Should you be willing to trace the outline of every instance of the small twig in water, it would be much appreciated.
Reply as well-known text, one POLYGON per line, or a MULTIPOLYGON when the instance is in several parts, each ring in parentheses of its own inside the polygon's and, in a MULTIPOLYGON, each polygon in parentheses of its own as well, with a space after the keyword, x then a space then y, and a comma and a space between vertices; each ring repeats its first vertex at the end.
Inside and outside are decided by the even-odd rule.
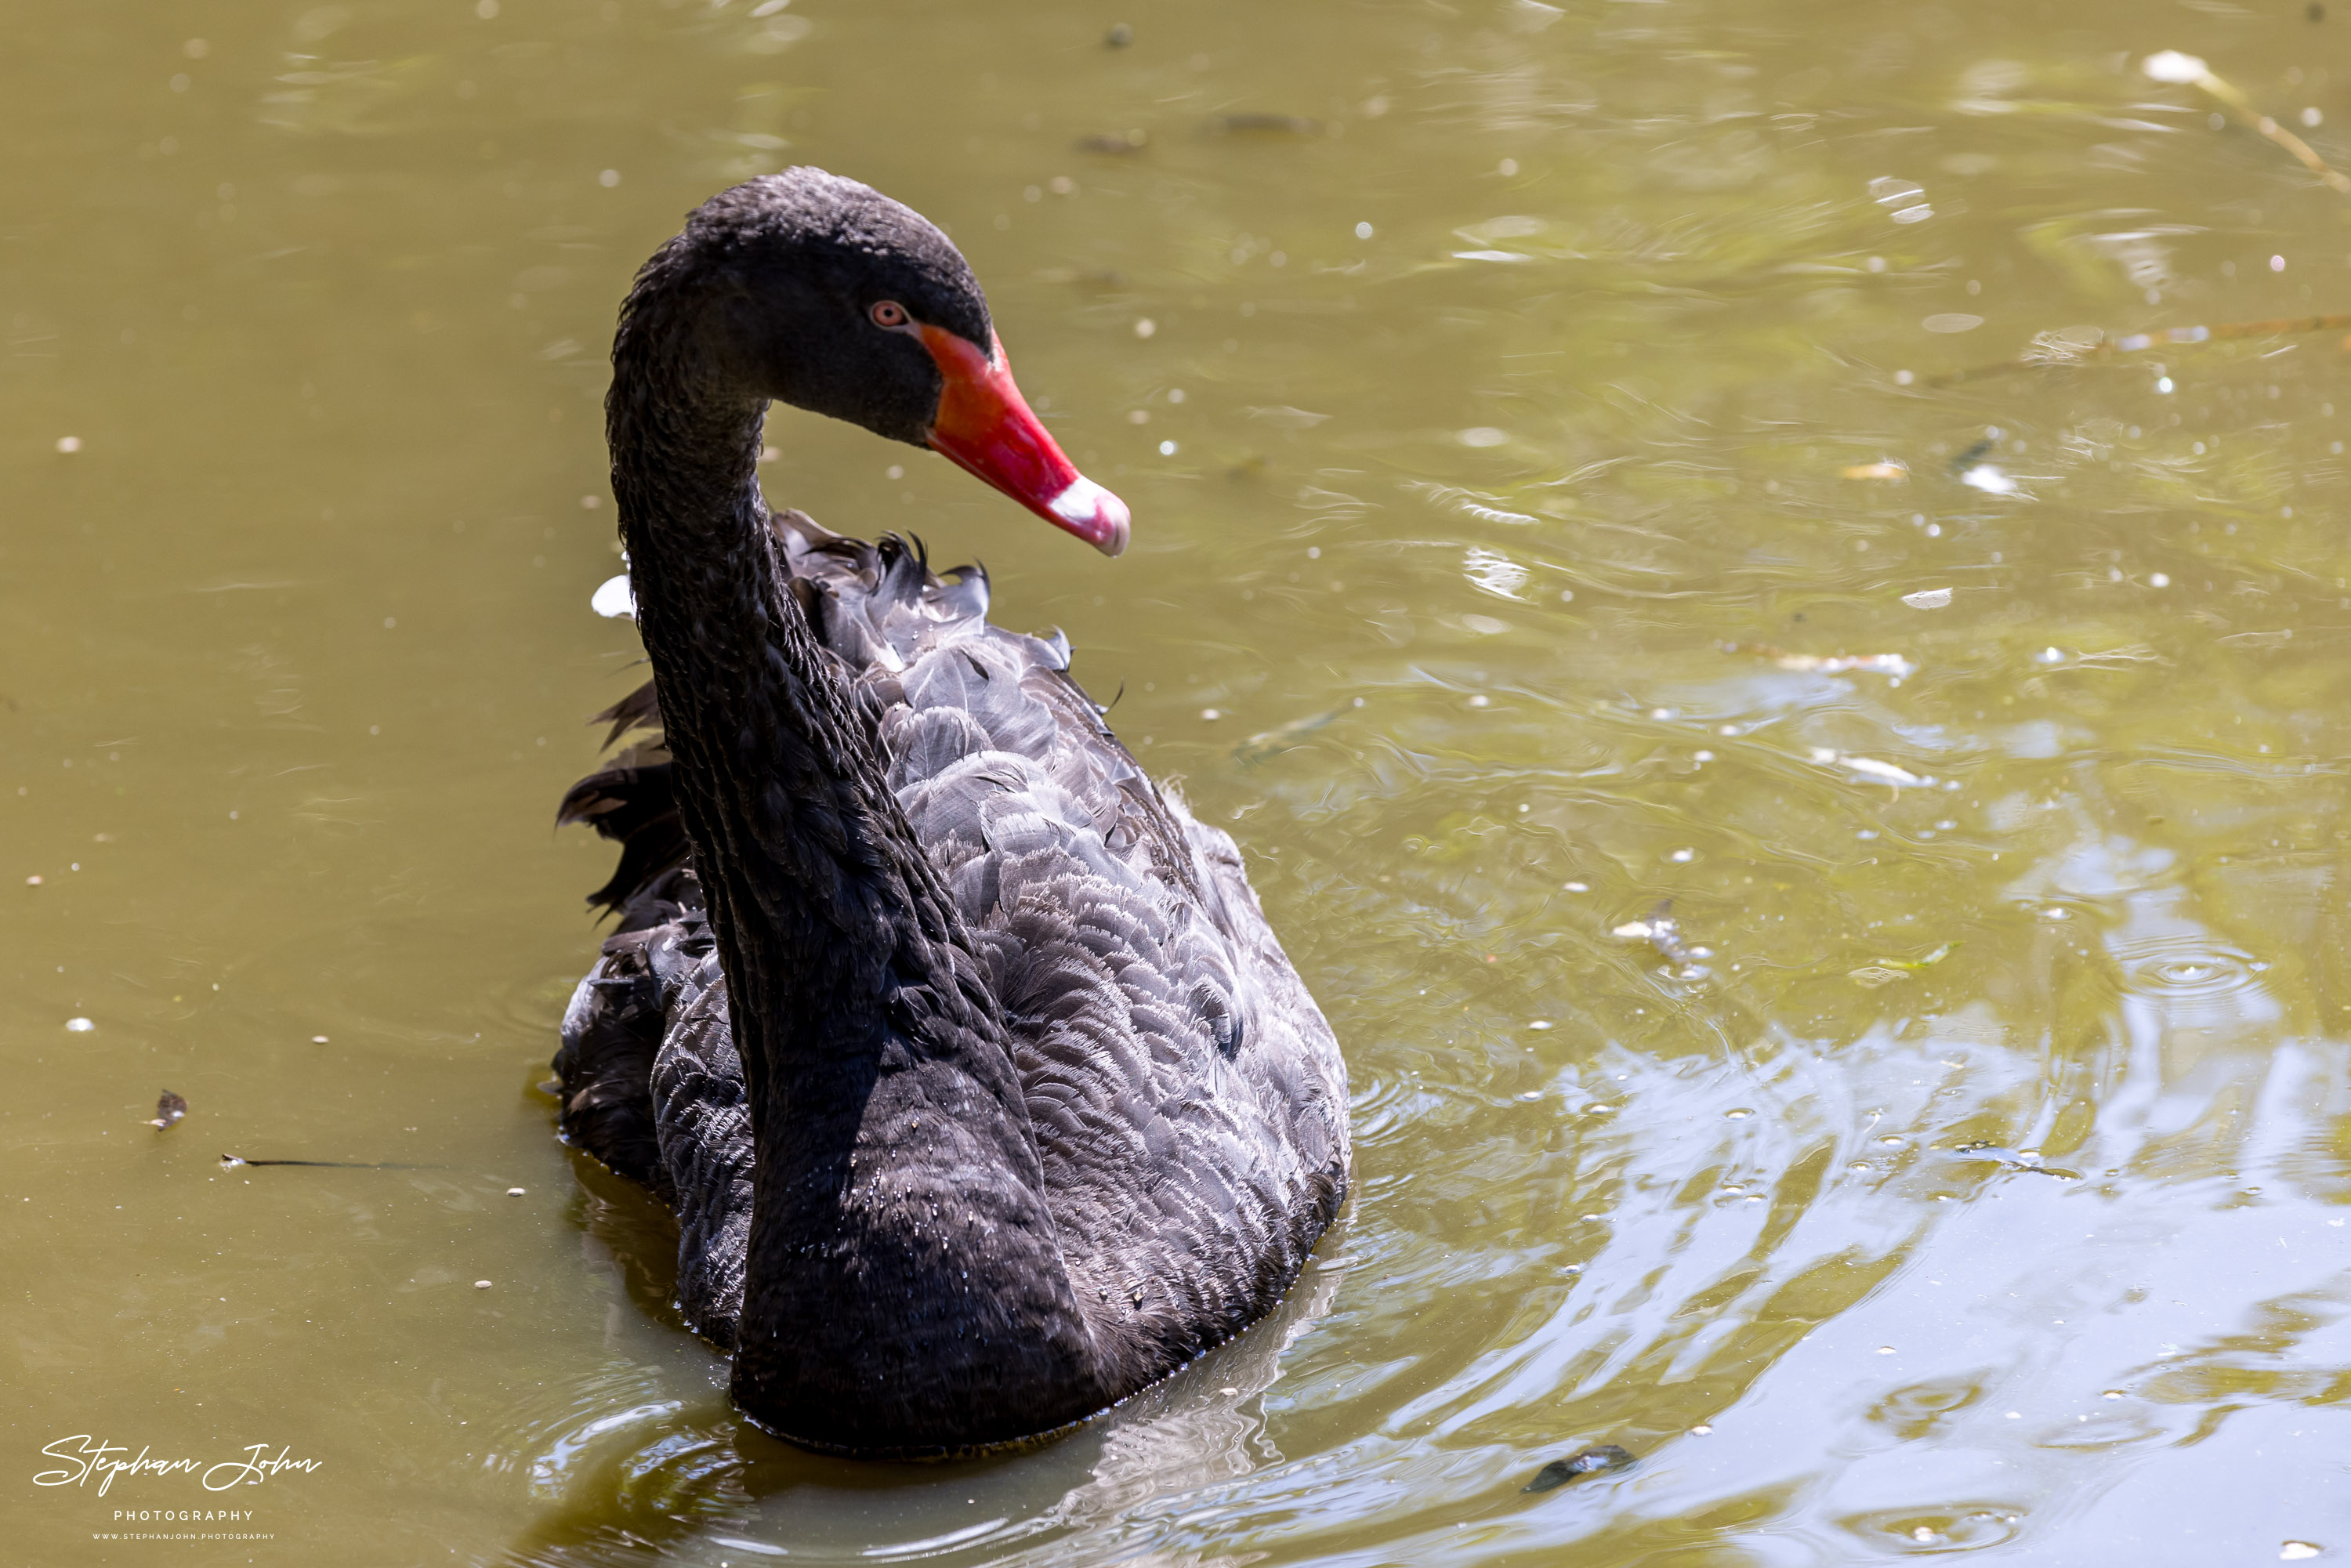
POLYGON ((420 1169, 432 1167, 404 1163, 384 1162, 350 1162, 289 1159, 247 1158, 224 1153, 219 1158, 222 1168, 279 1166, 373 1169, 420 1169))
POLYGON ((2193 84, 2226 107, 2240 121, 2289 152, 2336 193, 2351 195, 2351 179, 2326 163, 2307 143, 2267 116, 2259 113, 2241 91, 2212 71, 2202 58, 2168 49, 2147 57, 2142 63, 2143 72, 2157 81, 2193 84))
MULTIPOLYGON (((2116 337, 2101 334, 2098 340, 2052 350, 2043 337, 2022 357, 1928 379, 1928 386, 1943 387, 2021 371, 2074 364, 2165 347, 2192 345, 2211 341, 2263 338, 2326 331, 2351 331, 2351 314, 2334 314, 2206 325, 2183 326, 2116 337)), ((1981 442, 1954 461, 1961 465, 1990 448, 1981 442)))

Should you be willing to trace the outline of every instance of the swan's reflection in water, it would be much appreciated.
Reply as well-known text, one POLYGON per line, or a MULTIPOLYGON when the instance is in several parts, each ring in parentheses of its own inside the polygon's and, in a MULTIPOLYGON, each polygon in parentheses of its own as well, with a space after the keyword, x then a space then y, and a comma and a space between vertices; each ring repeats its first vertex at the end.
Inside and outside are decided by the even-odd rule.
MULTIPOLYGON (((1062 1560, 1062 1548, 1149 1500, 1238 1480, 1284 1458, 1268 1437, 1260 1396, 1282 1376, 1281 1354, 1328 1312, 1346 1271, 1350 1216, 1343 1215, 1281 1307, 1238 1338, 1061 1440, 1005 1457, 927 1465, 837 1460, 772 1440, 741 1419, 725 1398, 726 1362, 689 1339, 707 1366, 708 1397, 630 1399, 674 1380, 633 1366, 570 1385, 561 1409, 514 1413, 508 1429, 530 1433, 527 1474, 549 1512, 507 1559, 518 1563, 605 1563, 657 1558, 690 1542, 711 1561, 881 1563, 934 1560, 1040 1563, 1062 1560)), ((665 1291, 674 1271, 674 1231, 655 1206, 583 1159, 582 1242, 606 1256, 632 1300, 614 1312, 643 1310, 684 1338, 665 1291)))

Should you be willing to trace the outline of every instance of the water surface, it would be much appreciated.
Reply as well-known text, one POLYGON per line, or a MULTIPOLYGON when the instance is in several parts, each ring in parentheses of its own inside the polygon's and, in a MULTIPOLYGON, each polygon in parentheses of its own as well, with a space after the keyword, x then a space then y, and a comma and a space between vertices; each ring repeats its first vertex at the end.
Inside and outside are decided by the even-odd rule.
POLYGON ((104 7, 23 0, 0 68, 10 196, 0 214, 0 1043, 9 1551, 43 1563, 475 1563, 1834 1564, 1971 1551, 1989 1563, 2206 1564, 2351 1552, 2351 986, 2342 916, 2351 604, 2344 326, 2108 352, 2128 333, 2351 310, 2351 205, 2197 87, 2147 79, 2147 53, 2189 49, 2327 159, 2351 158, 2343 29, 2331 6, 1352 1, 1178 6, 366 0, 309 7, 104 7), (635 263, 712 190, 795 161, 867 179, 944 223, 974 260, 1027 388, 1075 457, 1134 504, 1136 548, 1105 563, 925 455, 797 414, 772 423, 768 492, 846 531, 918 530, 941 559, 984 559, 1009 624, 1062 626, 1128 744, 1243 843, 1266 906, 1345 1042, 1355 1093, 1357 1198, 1278 1318, 1078 1436, 1027 1457, 938 1469, 839 1464, 768 1442, 730 1414, 721 1361, 677 1325, 660 1212, 559 1147, 542 1081, 609 853, 548 821, 638 650, 586 601, 616 565, 598 420, 611 312, 635 263), (215 1495, 179 1475, 38 1489, 42 1446, 72 1434, 214 1461, 259 1443, 320 1465, 215 1495), (259 1541, 103 1542, 117 1510, 234 1506, 259 1541), (1542 1464, 1606 1442, 1635 1466, 1530 1495, 1542 1464), (222 1169, 221 1153, 384 1166, 222 1169), (167 1087, 192 1107, 168 1134, 142 1124, 167 1087))

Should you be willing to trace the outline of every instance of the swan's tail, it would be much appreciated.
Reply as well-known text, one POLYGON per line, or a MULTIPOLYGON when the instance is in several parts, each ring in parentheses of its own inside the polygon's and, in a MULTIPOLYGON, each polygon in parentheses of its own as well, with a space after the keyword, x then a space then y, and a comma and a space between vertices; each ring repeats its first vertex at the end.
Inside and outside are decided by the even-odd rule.
MULTIPOLYGON (((621 860, 611 880, 589 895, 590 904, 619 915, 621 931, 635 930, 675 917, 679 891, 672 874, 690 865, 691 852, 674 795, 673 763, 658 739, 649 739, 616 752, 605 768, 576 782, 559 803, 558 825, 586 822, 603 837, 622 845, 621 860)), ((606 743, 640 726, 659 726, 659 714, 653 686, 648 683, 590 721, 612 725, 606 743)))
POLYGON ((699 933, 703 902, 674 797, 672 762, 659 737, 660 714, 653 685, 648 682, 590 721, 609 726, 607 747, 641 728, 657 732, 613 753, 606 767, 572 785, 559 808, 558 824, 584 822, 622 847, 619 866, 589 902, 618 915, 618 929, 604 944, 599 961, 578 988, 562 1023, 562 1048, 552 1062, 559 1078, 563 1136, 615 1171, 646 1186, 666 1203, 675 1200, 660 1153, 649 1085, 652 1066, 664 1037, 676 977, 670 975, 688 925, 699 933))

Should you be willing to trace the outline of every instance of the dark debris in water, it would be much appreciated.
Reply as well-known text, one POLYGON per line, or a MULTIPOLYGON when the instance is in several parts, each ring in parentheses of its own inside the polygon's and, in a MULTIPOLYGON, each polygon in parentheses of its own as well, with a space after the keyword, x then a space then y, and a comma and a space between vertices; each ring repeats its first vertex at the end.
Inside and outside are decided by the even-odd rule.
POLYGON ((1308 117, 1266 112, 1238 112, 1216 116, 1212 122, 1216 129, 1229 134, 1310 137, 1322 135, 1323 129, 1322 122, 1308 117))
POLYGON ((1097 291, 1124 289, 1127 281, 1124 276, 1113 269, 1055 267, 1040 270, 1037 276, 1040 281, 1061 285, 1072 285, 1097 291))
POLYGON ((157 1115, 149 1124, 160 1130, 168 1130, 185 1115, 188 1110, 188 1102, 177 1093, 165 1089, 160 1095, 156 1107, 157 1115))
POLYGON ((1952 473, 1963 473, 1997 450, 1997 436, 1986 436, 1968 446, 1951 459, 1949 465, 1952 473))
POLYGON ((1997 1162, 2006 1170, 2042 1175, 2063 1180, 2081 1180, 2082 1172, 2045 1166, 2039 1151, 2010 1149, 1983 1141, 1957 1146, 1945 1152, 1959 1158, 1997 1162))
POLYGON ((1295 719, 1248 737, 1234 749, 1235 758, 1246 766, 1252 766, 1268 760, 1293 747, 1306 736, 1328 726, 1350 711, 1365 706, 1365 698, 1356 697, 1341 707, 1295 719))
POLYGON ((1600 1445, 1582 1450, 1569 1458, 1548 1462, 1521 1490, 1528 1493, 1544 1492, 1593 1475, 1611 1473, 1629 1469, 1636 1462, 1635 1457, 1623 1448, 1615 1445, 1600 1445))
POLYGON ((1669 962, 1687 968, 1714 955, 1709 947, 1692 946, 1684 941, 1678 921, 1671 915, 1672 901, 1669 897, 1656 904, 1645 918, 1615 926, 1611 933, 1617 936, 1647 940, 1669 962))
POLYGON ((1665 900, 1655 906, 1646 918, 1649 940, 1660 954, 1673 963, 1686 965, 1695 961, 1698 955, 1682 938, 1678 923, 1671 915, 1671 900, 1665 900))

